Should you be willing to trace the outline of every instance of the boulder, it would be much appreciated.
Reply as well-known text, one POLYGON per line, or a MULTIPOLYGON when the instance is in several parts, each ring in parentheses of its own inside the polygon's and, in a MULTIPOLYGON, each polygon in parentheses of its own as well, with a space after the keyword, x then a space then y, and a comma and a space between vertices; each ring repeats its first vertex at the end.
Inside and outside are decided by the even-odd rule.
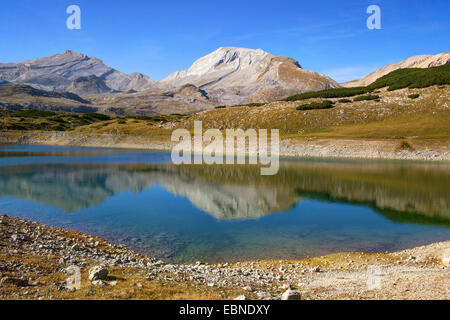
POLYGON ((18 287, 25 287, 29 285, 28 280, 28 279, 15 278, 11 277, 5 277, 0 280, 0 287, 4 285, 10 285, 8 284, 14 285, 18 287))
POLYGON ((300 293, 292 290, 286 290, 288 291, 284 292, 281 298, 281 300, 301 300, 301 297, 300 293))
POLYGON ((445 250, 442 256, 442 262, 446 267, 450 267, 450 249, 445 250))
POLYGON ((11 239, 16 242, 28 242, 32 241, 31 237, 25 234, 16 234, 12 235, 11 239))
POLYGON ((89 270, 89 279, 90 281, 103 280, 107 280, 108 276, 108 270, 106 267, 102 266, 95 266, 89 270))

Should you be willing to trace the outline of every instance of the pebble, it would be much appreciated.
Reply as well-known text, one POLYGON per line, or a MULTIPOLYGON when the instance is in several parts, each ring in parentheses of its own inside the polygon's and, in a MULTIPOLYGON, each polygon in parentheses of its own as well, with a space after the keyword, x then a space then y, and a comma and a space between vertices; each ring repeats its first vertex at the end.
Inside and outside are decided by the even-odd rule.
POLYGON ((291 290, 294 288, 289 284, 285 284, 281 286, 280 289, 283 290, 291 290))
POLYGON ((107 284, 107 283, 101 280, 96 280, 92 281, 92 284, 95 286, 106 286, 107 284))
POLYGON ((265 292, 256 292, 256 296, 257 294, 258 298, 263 299, 271 297, 271 295, 269 293, 265 292))

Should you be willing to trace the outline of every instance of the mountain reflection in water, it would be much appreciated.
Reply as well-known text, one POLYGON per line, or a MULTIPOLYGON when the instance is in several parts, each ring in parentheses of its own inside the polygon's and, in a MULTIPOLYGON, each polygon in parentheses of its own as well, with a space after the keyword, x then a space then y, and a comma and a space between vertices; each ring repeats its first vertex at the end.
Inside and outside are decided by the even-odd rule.
POLYGON ((281 213, 291 209, 304 198, 367 205, 386 217, 394 221, 450 226, 450 172, 448 164, 366 162, 284 161, 277 176, 261 176, 259 168, 250 166, 188 166, 129 164, 31 164, 16 166, 0 167, 0 196, 30 200, 63 209, 67 212, 76 212, 89 207, 95 207, 109 198, 126 190, 138 193, 154 185, 158 185, 175 195, 185 197, 197 208, 221 220, 246 219, 255 219, 275 213, 281 213))

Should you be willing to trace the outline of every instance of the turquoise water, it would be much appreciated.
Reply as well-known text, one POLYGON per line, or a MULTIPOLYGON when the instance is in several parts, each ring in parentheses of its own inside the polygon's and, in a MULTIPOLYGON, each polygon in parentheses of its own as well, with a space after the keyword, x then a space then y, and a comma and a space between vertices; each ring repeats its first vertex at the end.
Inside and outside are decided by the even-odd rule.
POLYGON ((397 250, 450 239, 450 165, 446 163, 375 161, 344 161, 300 159, 282 161, 279 174, 273 177, 261 177, 257 167, 243 166, 173 166, 167 153, 146 151, 37 146, 0 146, 0 213, 96 235, 116 243, 122 243, 135 250, 176 262, 190 262, 199 260, 211 262, 256 259, 300 258, 344 251, 359 251, 374 252, 397 250))

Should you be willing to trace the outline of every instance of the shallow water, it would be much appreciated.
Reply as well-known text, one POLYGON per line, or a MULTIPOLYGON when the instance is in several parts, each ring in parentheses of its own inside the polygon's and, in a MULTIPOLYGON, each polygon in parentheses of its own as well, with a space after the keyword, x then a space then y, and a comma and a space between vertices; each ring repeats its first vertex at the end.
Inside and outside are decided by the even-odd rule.
POLYGON ((299 159, 282 160, 279 174, 272 177, 261 177, 259 168, 250 166, 173 166, 167 153, 147 151, 37 146, 0 146, 0 213, 28 219, 42 223, 97 235, 115 243, 122 243, 138 251, 176 262, 190 262, 198 260, 211 262, 256 259, 300 258, 344 251, 358 251, 373 252, 402 249, 450 239, 450 164, 444 163, 355 160, 348 161, 299 159))

